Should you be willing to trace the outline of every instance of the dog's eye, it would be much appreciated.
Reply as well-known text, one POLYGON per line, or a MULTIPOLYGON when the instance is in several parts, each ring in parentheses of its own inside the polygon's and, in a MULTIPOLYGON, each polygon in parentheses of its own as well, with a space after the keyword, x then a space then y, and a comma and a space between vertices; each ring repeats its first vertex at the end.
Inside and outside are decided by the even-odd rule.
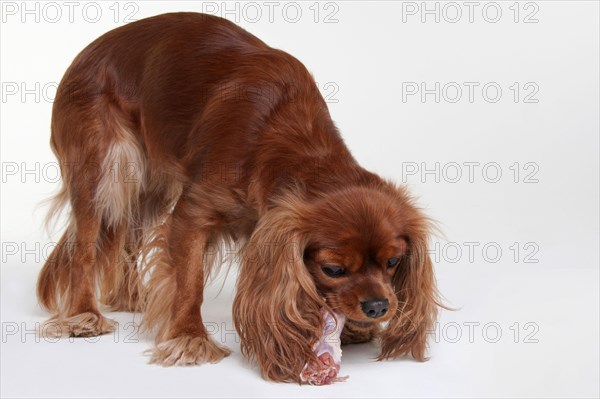
POLYGON ((400 258, 396 257, 388 259, 387 263, 387 267, 390 268, 392 268, 398 265, 400 258))
POLYGON ((334 265, 330 265, 332 266, 326 266, 322 268, 323 272, 327 275, 331 277, 338 277, 343 275, 346 273, 346 269, 340 266, 334 265))

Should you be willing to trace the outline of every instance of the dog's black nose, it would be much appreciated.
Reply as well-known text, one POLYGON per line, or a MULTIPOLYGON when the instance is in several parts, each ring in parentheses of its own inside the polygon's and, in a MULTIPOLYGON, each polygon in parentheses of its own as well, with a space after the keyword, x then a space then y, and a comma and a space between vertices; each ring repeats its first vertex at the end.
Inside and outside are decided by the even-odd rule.
POLYGON ((362 310, 368 317, 373 318, 378 318, 384 315, 388 311, 389 303, 388 299, 375 299, 377 300, 372 300, 361 302, 361 306, 362 310))

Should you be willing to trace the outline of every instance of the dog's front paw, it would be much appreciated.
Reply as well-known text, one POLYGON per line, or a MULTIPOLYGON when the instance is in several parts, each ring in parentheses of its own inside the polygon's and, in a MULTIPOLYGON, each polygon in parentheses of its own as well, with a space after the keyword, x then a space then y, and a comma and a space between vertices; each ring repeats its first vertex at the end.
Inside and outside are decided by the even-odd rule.
POLYGON ((100 314, 90 312, 87 312, 64 318, 57 316, 49 320, 42 325, 40 332, 41 336, 54 338, 69 337, 88 337, 97 336, 109 333, 115 329, 116 321, 106 318, 100 314))
POLYGON ((216 363, 231 353, 229 349, 214 342, 210 337, 186 336, 183 336, 165 341, 158 344, 152 349, 148 350, 151 356, 149 363, 154 364, 158 364, 166 367, 171 366, 182 366, 197 365, 203 363, 216 363))

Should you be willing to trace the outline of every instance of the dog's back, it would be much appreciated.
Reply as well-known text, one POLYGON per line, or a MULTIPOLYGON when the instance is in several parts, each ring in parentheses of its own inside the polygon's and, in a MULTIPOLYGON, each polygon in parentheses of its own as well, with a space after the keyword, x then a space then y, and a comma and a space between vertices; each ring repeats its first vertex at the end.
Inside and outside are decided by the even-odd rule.
MULTIPOLYGON (((331 121, 325 104, 312 77, 302 64, 289 54, 269 47, 253 35, 225 19, 198 13, 172 13, 137 21, 104 34, 84 49, 75 59, 60 82, 53 108, 51 144, 62 168, 63 189, 56 197, 49 219, 70 203, 72 211, 67 230, 42 270, 38 284, 38 296, 43 306, 62 317, 88 313, 85 323, 90 335, 110 329, 96 308, 92 286, 99 285, 100 301, 115 310, 138 310, 143 307, 137 262, 148 252, 165 247, 164 238, 158 231, 191 181, 200 182, 204 189, 193 200, 214 213, 224 235, 230 238, 248 238, 258 217, 257 212, 266 207, 271 186, 277 183, 277 177, 268 178, 260 185, 252 186, 249 177, 254 174, 290 171, 314 174, 314 166, 294 163, 310 150, 323 152, 328 147, 342 158, 352 159, 331 121), (263 164, 271 165, 272 171, 259 170, 263 164), (321 136, 312 133, 317 128, 321 136)), ((156 297, 157 314, 170 304, 158 293, 146 297, 146 303, 156 297)), ((154 264, 160 264, 160 256, 155 253, 154 264)), ((146 320, 153 320, 151 311, 146 320)))

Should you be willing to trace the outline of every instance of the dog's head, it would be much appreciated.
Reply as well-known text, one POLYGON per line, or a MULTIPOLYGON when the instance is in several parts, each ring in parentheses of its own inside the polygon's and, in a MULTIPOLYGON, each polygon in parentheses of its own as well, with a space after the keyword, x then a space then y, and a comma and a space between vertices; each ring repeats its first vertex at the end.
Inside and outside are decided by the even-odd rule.
POLYGON ((288 375, 312 356, 312 347, 322 333, 322 309, 344 314, 354 330, 371 329, 375 323, 388 322, 380 334, 381 348, 380 359, 410 354, 420 360, 425 360, 426 336, 436 316, 438 304, 432 265, 427 252, 430 223, 415 206, 405 190, 386 183, 376 185, 341 188, 316 197, 290 196, 281 200, 261 218, 248 244, 242 263, 234 316, 244 338, 242 349, 257 357, 263 369, 273 373, 268 378, 277 380, 279 375, 288 375), (263 345, 245 344, 260 339, 263 345))
POLYGON ((400 310, 395 275, 410 267, 410 245, 419 242, 423 221, 409 204, 399 200, 394 193, 362 188, 350 188, 322 198, 313 204, 309 218, 309 242, 304 252, 303 261, 313 278, 318 291, 334 311, 343 314, 354 329, 370 328, 373 324, 390 320, 400 310))

